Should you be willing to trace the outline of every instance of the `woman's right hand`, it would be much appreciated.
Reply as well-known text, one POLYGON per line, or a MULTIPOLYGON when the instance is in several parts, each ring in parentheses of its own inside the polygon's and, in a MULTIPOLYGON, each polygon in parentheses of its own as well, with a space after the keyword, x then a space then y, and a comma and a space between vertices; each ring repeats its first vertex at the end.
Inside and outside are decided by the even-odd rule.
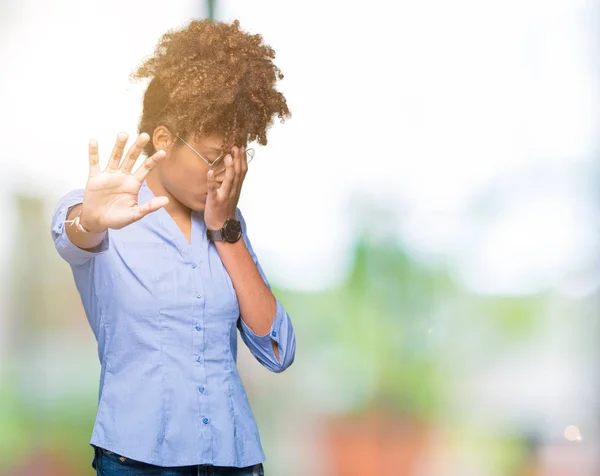
POLYGON ((159 162, 165 158, 166 153, 160 150, 147 159, 132 173, 132 168, 149 140, 148 134, 142 133, 128 151, 123 161, 122 158, 128 137, 126 133, 119 133, 109 161, 105 169, 101 172, 99 164, 98 145, 96 140, 89 140, 89 175, 82 205, 80 222, 82 226, 90 232, 100 233, 109 228, 120 229, 142 218, 146 215, 168 204, 168 198, 164 196, 155 197, 140 207, 137 202, 139 190, 147 175, 159 162))

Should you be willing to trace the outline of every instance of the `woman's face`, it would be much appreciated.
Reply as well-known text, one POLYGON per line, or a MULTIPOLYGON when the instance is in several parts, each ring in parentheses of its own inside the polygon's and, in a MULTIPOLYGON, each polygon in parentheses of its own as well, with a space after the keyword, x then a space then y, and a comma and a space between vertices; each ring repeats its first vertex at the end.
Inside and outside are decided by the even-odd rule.
POLYGON ((155 149, 165 149, 168 155, 155 170, 166 193, 186 207, 196 211, 204 210, 207 194, 207 174, 209 170, 209 166, 206 161, 211 163, 220 158, 213 166, 216 174, 216 179, 219 183, 223 181, 225 165, 224 160, 227 150, 223 152, 223 136, 216 133, 208 134, 195 138, 193 134, 189 134, 185 137, 179 138, 164 128, 166 132, 159 134, 159 139, 157 144, 155 130, 155 149))

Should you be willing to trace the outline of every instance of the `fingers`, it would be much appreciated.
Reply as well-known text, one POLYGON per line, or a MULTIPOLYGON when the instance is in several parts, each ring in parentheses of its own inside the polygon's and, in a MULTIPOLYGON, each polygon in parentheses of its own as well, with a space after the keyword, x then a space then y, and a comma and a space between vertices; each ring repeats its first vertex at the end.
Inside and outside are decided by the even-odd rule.
POLYGON ((238 181, 236 185, 236 196, 235 194, 236 204, 239 199, 241 194, 241 190, 244 179, 248 169, 248 162, 247 158, 248 156, 245 147, 242 147, 240 151, 240 172, 238 181))
POLYGON ((160 196, 151 199, 143 205, 132 208, 132 221, 134 222, 139 220, 145 216, 163 207, 169 203, 169 199, 165 196, 160 196))
POLYGON ((219 187, 219 183, 217 182, 216 177, 214 170, 212 170, 212 169, 208 171, 207 176, 207 182, 208 194, 211 195, 213 199, 217 198, 217 191, 219 187))
POLYGON ((219 189, 222 191, 222 197, 229 197, 232 190, 234 180, 235 176, 235 168, 233 163, 233 159, 231 155, 227 155, 225 159, 226 170, 225 171, 225 177, 219 189))
POLYGON ((249 164, 248 157, 249 155, 245 147, 242 147, 241 152, 242 159, 241 162, 241 167, 242 181, 245 176, 247 172, 248 168, 248 162, 249 164))
POLYGON ((135 163, 139 157, 144 148, 150 139, 149 135, 146 133, 142 133, 137 139, 135 143, 129 150, 124 161, 121 166, 121 169, 123 172, 130 173, 135 163))
POLYGON ((226 169, 225 162, 225 160, 226 156, 223 156, 214 161, 212 167, 211 165, 211 169, 214 171, 215 177, 217 181, 222 182, 224 178, 224 174, 226 169))
POLYGON ((224 166, 220 171, 215 171, 215 175, 214 176, 215 180, 219 186, 221 185, 225 178, 225 172, 226 170, 224 166))
POLYGON ((116 171, 119 167, 125 146, 127 142, 128 136, 126 133, 119 133, 114 147, 113 148, 106 170, 116 171))
POLYGON ((97 140, 91 139, 89 142, 89 176, 92 177, 97 175, 100 173, 98 145, 97 140))
POLYGON ((144 160, 144 161, 138 168, 133 175, 137 178, 140 183, 144 181, 149 172, 161 161, 166 157, 166 152, 163 150, 159 150, 154 154, 150 157, 144 160))
POLYGON ((239 177, 241 170, 242 164, 241 166, 242 158, 242 150, 238 147, 234 147, 232 150, 235 174, 236 178, 240 178, 239 177))
POLYGON ((233 153, 234 168, 235 172, 234 183, 234 191, 237 190, 239 184, 241 180, 242 164, 243 157, 242 149, 238 147, 234 147, 232 151, 233 153))

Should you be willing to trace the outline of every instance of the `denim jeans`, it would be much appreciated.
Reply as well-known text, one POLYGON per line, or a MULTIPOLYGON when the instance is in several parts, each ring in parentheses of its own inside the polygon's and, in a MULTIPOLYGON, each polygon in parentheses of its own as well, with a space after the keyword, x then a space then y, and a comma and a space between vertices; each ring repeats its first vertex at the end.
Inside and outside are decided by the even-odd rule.
POLYGON ((101 448, 94 447, 94 458, 91 466, 96 470, 97 476, 140 476, 144 475, 161 476, 264 476, 264 471, 262 463, 253 466, 242 468, 199 465, 172 467, 165 467, 157 466, 122 457, 117 454, 101 448))

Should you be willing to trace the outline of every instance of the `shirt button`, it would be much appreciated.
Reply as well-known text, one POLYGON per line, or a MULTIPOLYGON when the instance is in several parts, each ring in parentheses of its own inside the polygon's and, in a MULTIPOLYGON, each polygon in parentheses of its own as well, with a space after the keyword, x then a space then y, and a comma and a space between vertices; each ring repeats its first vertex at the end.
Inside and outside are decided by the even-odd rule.
POLYGON ((201 331, 202 327, 199 325, 195 325, 195 328, 197 331, 201 331))
POLYGON ((204 386, 200 386, 199 389, 200 393, 204 393, 205 388, 204 386))
POLYGON ((196 269, 197 266, 196 263, 192 263, 192 268, 195 269, 196 269))
POLYGON ((272 336, 275 337, 277 336, 277 333, 274 329, 272 332, 272 336))
POLYGON ((200 363, 202 360, 201 356, 197 356, 196 358, 196 362, 200 363))
POLYGON ((201 298, 201 294, 200 293, 196 293, 196 298, 199 299, 201 298))
POLYGON ((202 418, 204 419, 202 420, 204 424, 208 424, 209 421, 208 418, 204 417, 206 418, 202 418))

